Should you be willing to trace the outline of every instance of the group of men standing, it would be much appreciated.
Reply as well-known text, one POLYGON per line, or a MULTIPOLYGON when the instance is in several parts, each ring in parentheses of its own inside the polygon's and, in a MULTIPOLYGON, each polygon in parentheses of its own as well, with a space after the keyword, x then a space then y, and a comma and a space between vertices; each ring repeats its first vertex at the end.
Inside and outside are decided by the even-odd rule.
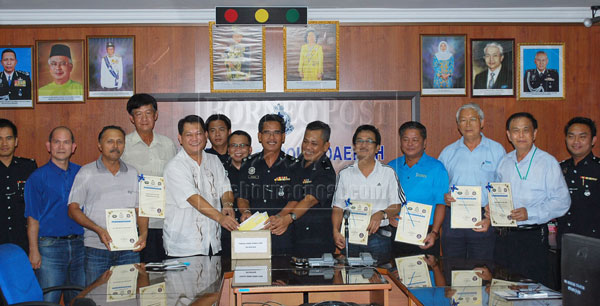
MULTIPOLYGON (((402 156, 385 165, 375 158, 381 144, 381 134, 374 125, 360 125, 351 138, 357 161, 340 170, 338 177, 327 155, 331 130, 326 123, 315 121, 307 125, 302 142, 302 153, 297 159, 281 151, 286 136, 284 119, 276 114, 267 114, 259 120, 257 138, 263 150, 252 155, 252 136, 241 130, 231 131, 231 121, 223 114, 210 115, 206 122, 198 115, 189 115, 178 121, 178 140, 182 148, 179 152, 171 138, 153 132, 158 112, 156 100, 147 94, 136 94, 127 102, 127 111, 136 131, 127 135, 119 126, 105 126, 98 136, 99 159, 81 167, 69 161, 76 148, 74 135, 68 127, 60 126, 51 131, 46 146, 50 154, 50 162, 36 170, 36 161, 13 156, 18 143, 16 126, 8 120, 0 118, 0 172, 4 194, 2 208, 9 221, 1 229, 2 243, 17 243, 26 250, 43 288, 67 283, 83 285, 91 283, 112 265, 143 262, 198 255, 227 255, 230 251, 230 233, 257 210, 270 215, 265 227, 272 232, 272 254, 292 254, 312 257, 346 247, 346 239, 340 232, 344 211, 349 201, 371 202, 372 212, 367 229, 369 237, 367 246, 349 244, 350 257, 366 250, 382 262, 393 256, 417 251, 450 257, 496 260, 542 282, 547 281, 547 222, 559 217, 559 231, 600 237, 590 218, 598 215, 599 175, 600 161, 591 152, 596 139, 596 127, 592 120, 579 117, 572 119, 565 128, 566 143, 572 158, 560 164, 549 154, 536 147, 537 121, 530 113, 514 113, 506 121, 506 133, 515 150, 507 154, 501 144, 483 136, 484 114, 477 104, 465 104, 456 112, 456 122, 462 137, 445 148, 437 159, 426 154, 427 130, 420 122, 406 122, 399 129, 402 156), (141 174, 164 177, 166 193, 165 220, 137 216, 139 236, 134 251, 110 251, 111 238, 106 228, 106 208, 139 208, 138 181, 141 174), (482 186, 482 219, 474 230, 450 228, 452 197, 448 190, 455 185, 482 186), (433 206, 429 230, 422 247, 392 241, 398 226, 398 215, 407 200, 433 206), (494 228, 490 225, 486 186, 491 182, 510 182, 513 190, 514 209, 510 216, 519 223, 517 228, 494 228), (213 148, 205 149, 209 140, 213 148)), ((60 293, 44 296, 48 301, 58 301, 60 293)))

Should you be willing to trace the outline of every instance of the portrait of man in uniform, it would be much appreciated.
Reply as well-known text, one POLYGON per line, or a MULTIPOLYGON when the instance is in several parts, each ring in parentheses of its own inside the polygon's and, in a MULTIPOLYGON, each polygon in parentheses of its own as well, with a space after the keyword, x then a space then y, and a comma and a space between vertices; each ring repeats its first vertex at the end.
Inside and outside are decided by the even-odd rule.
POLYGON ((520 83, 519 98, 565 98, 564 87, 564 45, 532 45, 520 44, 520 83))
POLYGON ((130 98, 134 93, 134 37, 130 36, 126 37, 114 37, 88 37, 88 86, 89 90, 88 95, 89 98, 130 98))
POLYGON ((37 79, 37 83, 39 87, 37 91, 38 98, 38 102, 84 102, 84 89, 83 84, 84 76, 83 72, 85 69, 83 65, 83 45, 82 41, 37 41, 37 64, 38 70, 37 79))
POLYGON ((32 59, 31 55, 32 51, 32 47, 10 47, 8 48, 0 48, 0 63, 2 66, 0 73, 0 107, 32 107, 31 67, 32 59))

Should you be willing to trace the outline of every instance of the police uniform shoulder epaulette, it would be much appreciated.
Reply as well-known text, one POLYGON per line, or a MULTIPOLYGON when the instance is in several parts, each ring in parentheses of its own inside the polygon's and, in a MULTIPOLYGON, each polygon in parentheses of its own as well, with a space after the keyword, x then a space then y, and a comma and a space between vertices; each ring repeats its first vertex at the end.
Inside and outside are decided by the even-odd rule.
POLYGON ((26 76, 29 76, 29 72, 17 70, 16 73, 18 74, 22 74, 26 76))
POLYGON ((14 159, 20 162, 24 162, 35 163, 35 159, 29 158, 27 158, 15 156, 14 159))

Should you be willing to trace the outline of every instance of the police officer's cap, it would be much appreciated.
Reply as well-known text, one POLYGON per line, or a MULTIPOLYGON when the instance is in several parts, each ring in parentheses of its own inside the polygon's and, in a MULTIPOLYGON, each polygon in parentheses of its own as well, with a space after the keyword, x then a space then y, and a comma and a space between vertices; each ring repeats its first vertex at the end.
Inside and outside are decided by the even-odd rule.
POLYGON ((54 44, 51 49, 50 56, 48 57, 59 56, 65 56, 71 59, 71 55, 70 48, 67 46, 63 44, 54 44))
POLYGON ((115 47, 113 43, 114 42, 107 42, 106 47, 106 48, 113 47, 114 48, 115 47))

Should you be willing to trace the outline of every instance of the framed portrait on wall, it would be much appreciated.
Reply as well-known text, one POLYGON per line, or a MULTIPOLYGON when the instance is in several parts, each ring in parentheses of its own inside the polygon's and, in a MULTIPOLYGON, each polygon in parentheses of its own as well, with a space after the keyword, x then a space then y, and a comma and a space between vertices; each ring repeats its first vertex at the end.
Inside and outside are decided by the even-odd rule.
POLYGON ((0 46, 1 61, 2 69, 0 72, 0 108, 33 108, 33 88, 32 84, 33 76, 33 46, 0 46))
POLYGON ((87 36, 87 53, 88 65, 87 69, 88 79, 88 98, 130 98, 135 92, 135 43, 134 36, 87 36))
POLYGON ((484 96, 515 96, 514 75, 514 57, 514 39, 471 39, 471 66, 472 70, 471 79, 471 93, 473 97, 484 96))
POLYGON ((306 26, 284 26, 283 30, 284 38, 284 90, 292 92, 297 91, 339 91, 339 21, 309 21, 306 26))
POLYGON ((264 27, 260 25, 245 25, 241 26, 223 25, 217 25, 213 22, 209 22, 211 88, 211 92, 265 92, 265 66, 264 27))
POLYGON ((564 43, 551 43, 541 44, 519 43, 519 81, 518 99, 565 99, 565 84, 564 43))
POLYGON ((50 102, 84 102, 84 89, 85 79, 84 74, 85 68, 84 49, 83 40, 70 40, 66 41, 36 41, 36 50, 37 68, 36 72, 37 84, 37 103, 50 102))
POLYGON ((440 96, 444 95, 461 96, 466 96, 466 35, 429 35, 424 34, 420 36, 421 72, 421 95, 426 96, 440 96))

